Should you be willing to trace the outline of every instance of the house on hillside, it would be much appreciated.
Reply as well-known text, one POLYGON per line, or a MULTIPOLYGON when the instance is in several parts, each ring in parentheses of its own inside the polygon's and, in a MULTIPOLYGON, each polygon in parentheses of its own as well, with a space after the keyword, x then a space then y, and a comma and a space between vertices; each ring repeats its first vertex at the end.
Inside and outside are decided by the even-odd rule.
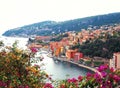
POLYGON ((52 37, 50 36, 36 36, 35 39, 36 41, 49 42, 52 37))

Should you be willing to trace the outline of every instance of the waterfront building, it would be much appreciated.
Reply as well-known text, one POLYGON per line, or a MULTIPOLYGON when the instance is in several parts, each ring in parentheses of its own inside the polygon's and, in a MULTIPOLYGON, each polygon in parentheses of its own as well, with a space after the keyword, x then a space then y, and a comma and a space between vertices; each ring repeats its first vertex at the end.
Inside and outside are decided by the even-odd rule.
POLYGON ((75 54, 77 51, 78 50, 67 50, 66 52, 66 56, 68 60, 69 60, 73 59, 75 54))
POLYGON ((111 59, 110 60, 110 67, 112 67, 116 69, 120 69, 120 52, 115 53, 113 54, 113 58, 111 59))
POLYGON ((78 62, 82 57, 83 59, 83 53, 77 52, 76 52, 74 56, 74 61, 78 62))

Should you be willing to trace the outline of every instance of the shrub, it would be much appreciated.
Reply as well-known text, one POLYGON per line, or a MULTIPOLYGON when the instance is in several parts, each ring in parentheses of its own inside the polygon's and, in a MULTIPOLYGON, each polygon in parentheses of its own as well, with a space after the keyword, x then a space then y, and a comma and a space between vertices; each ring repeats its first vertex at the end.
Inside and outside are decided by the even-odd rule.
POLYGON ((100 71, 93 74, 89 73, 88 72, 86 76, 80 76, 77 78, 73 78, 64 80, 59 83, 58 88, 114 88, 119 85, 120 85, 119 83, 120 81, 120 70, 115 71, 113 68, 109 68, 107 65, 103 65, 101 66, 96 70, 100 71))
POLYGON ((31 51, 29 50, 22 50, 18 48, 17 47, 16 42, 15 42, 12 47, 7 47, 1 50, 0 53, 0 88, 42 88, 44 86, 45 82, 45 81, 48 77, 48 76, 44 71, 40 70, 41 67, 37 65, 33 65, 33 67, 30 63, 30 58, 32 58, 37 51, 35 49, 31 49, 31 51))

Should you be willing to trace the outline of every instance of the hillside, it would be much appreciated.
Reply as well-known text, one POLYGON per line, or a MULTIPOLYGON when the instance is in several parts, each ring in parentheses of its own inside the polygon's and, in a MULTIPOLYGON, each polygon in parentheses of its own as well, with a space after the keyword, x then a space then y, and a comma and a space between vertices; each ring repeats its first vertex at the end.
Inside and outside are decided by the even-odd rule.
POLYGON ((88 29, 86 28, 90 27, 94 29, 98 28, 103 25, 109 25, 114 24, 118 23, 116 24, 120 23, 120 12, 118 13, 114 13, 102 15, 93 16, 89 17, 82 18, 71 20, 61 22, 49 21, 45 21, 37 23, 32 24, 17 28, 11 29, 7 31, 2 35, 7 36, 24 36, 39 35, 48 35, 62 33, 68 31, 81 31, 81 29, 88 29))

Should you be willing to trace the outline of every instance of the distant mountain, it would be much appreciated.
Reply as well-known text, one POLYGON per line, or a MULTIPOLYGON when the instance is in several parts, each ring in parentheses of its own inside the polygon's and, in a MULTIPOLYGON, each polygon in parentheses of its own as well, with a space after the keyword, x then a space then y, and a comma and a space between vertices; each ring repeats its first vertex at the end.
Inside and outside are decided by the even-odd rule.
POLYGON ((71 20, 61 22, 49 21, 45 21, 37 23, 32 24, 17 28, 13 29, 11 29, 7 31, 2 35, 7 36, 24 36, 39 35, 48 35, 62 33, 68 31, 81 31, 81 29, 87 29, 89 27, 94 28, 92 27, 96 28, 94 27, 98 28, 99 26, 106 25, 116 24, 120 23, 120 12, 116 13, 113 13, 102 15, 93 16, 89 17, 82 18, 71 20))

